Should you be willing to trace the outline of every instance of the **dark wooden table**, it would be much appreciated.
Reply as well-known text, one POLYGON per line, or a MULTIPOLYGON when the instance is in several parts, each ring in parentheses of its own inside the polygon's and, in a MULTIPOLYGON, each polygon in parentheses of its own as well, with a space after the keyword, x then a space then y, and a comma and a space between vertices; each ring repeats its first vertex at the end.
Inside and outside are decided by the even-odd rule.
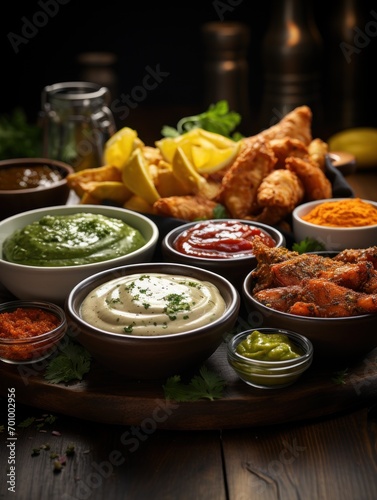
MULTIPOLYGON (((238 428, 196 431, 157 429, 152 419, 145 418, 136 425, 111 425, 69 416, 72 412, 51 413, 17 401, 16 393, 15 418, 17 424, 32 416, 36 419, 26 428, 17 427, 15 436, 10 439, 7 430, 9 415, 13 410, 5 396, 0 399, 0 425, 6 426, 1 434, 0 457, 0 499, 33 500, 89 499, 174 500, 319 500, 375 500, 377 496, 377 400, 361 406, 356 403, 354 408, 334 412, 329 415, 286 423, 238 428), (7 462, 15 459, 14 477, 7 462), (55 460, 63 464, 60 471, 54 469, 55 460), (14 478, 15 492, 8 491, 14 478), (74 447, 74 454, 68 453, 74 447)), ((357 196, 377 200, 377 171, 358 172, 347 177, 357 196)), ((372 370, 376 370, 377 360, 372 360, 372 370)), ((6 381, 0 379, 3 394, 6 381)), ((277 406, 273 411, 280 412, 277 406)))

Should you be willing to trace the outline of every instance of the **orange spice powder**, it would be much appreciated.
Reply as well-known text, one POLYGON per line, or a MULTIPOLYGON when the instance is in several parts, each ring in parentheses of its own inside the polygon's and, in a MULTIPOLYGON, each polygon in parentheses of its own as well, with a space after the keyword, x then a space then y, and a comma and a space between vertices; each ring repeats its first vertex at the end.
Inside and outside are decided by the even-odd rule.
POLYGON ((375 225, 377 224, 377 208, 371 204, 364 201, 359 198, 352 198, 343 200, 324 202, 311 210, 308 214, 302 216, 302 219, 310 223, 322 226, 339 227, 357 227, 375 225))
POLYGON ((36 308, 18 308, 13 311, 0 313, 0 337, 10 339, 17 339, 35 337, 54 329, 60 324, 60 320, 55 314, 36 308))
MULTIPOLYGON (((36 338, 58 327, 62 321, 54 314, 39 308, 22 308, 20 307, 12 311, 0 313, 0 338, 8 340, 12 340, 31 339, 36 338)), ((34 355, 39 355, 51 347, 51 340, 47 339, 39 343, 37 348, 32 345, 18 344, 20 345, 5 345, 0 347, 0 355, 7 359, 18 360, 25 360, 32 359, 34 355)))

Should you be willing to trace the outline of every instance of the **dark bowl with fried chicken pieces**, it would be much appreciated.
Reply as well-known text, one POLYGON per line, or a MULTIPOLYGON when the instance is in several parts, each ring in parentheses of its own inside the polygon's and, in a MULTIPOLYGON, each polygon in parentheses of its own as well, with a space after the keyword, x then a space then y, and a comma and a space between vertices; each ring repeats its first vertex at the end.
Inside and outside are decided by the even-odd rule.
POLYGON ((245 278, 242 291, 244 302, 253 326, 262 327, 273 327, 291 330, 304 335, 311 340, 314 347, 314 359, 322 363, 343 366, 347 363, 357 362, 377 347, 377 246, 364 249, 349 249, 338 252, 312 252, 301 254, 283 247, 279 248, 268 248, 261 242, 254 242, 254 248, 258 265, 245 278))

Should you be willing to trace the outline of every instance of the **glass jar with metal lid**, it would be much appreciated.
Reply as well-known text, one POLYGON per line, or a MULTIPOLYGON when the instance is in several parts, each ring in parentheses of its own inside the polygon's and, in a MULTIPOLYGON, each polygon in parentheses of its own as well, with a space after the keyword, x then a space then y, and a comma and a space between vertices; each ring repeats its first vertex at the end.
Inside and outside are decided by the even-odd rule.
POLYGON ((46 157, 70 163, 76 171, 86 168, 98 167, 102 165, 103 148, 105 143, 116 131, 115 121, 111 111, 108 106, 109 102, 109 91, 106 87, 90 82, 65 82, 46 86, 42 93, 42 109, 41 113, 44 133, 43 138, 43 153, 46 157))

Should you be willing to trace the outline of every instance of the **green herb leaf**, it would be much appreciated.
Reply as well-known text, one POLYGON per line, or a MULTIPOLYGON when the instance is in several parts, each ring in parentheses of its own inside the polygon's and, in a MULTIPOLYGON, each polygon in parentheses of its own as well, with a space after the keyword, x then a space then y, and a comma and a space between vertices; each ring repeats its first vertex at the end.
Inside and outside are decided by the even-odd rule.
POLYGON ((184 384, 181 380, 181 376, 177 375, 169 378, 163 387, 166 399, 174 400, 180 402, 185 402, 194 401, 202 399, 208 399, 212 401, 222 397, 225 381, 217 374, 209 370, 204 366, 199 370, 199 375, 195 375, 188 384, 184 384))
POLYGON ((339 385, 343 385, 347 383, 346 382, 345 379, 348 374, 348 369, 346 369, 334 373, 334 377, 333 375, 332 380, 335 384, 339 385))
POLYGON ((22 428, 26 428, 32 425, 35 421, 35 417, 28 417, 28 418, 24 420, 19 424, 18 423, 18 427, 22 428))
POLYGON ((229 218, 229 214, 227 210, 224 205, 218 204, 217 204, 213 210, 213 217, 214 219, 218 219, 229 218))
POLYGON ((302 253, 320 251, 325 250, 325 246, 320 242, 313 238, 309 237, 308 237, 303 240, 299 242, 292 245, 292 250, 302 254, 302 253))
POLYGON ((42 154, 42 130, 40 126, 28 123, 25 112, 20 108, 15 108, 11 114, 7 115, 0 115, 0 160, 12 158, 33 157, 40 157, 42 154))
POLYGON ((85 374, 89 372, 91 363, 91 355, 80 345, 70 341, 64 348, 60 354, 59 354, 50 361, 45 372, 44 378, 52 383, 68 382, 82 379, 85 374))
POLYGON ((208 110, 196 115, 182 118, 178 123, 176 128, 166 125, 162 128, 161 133, 164 137, 176 137, 185 133, 195 128, 201 128, 210 132, 217 133, 237 141, 244 136, 238 132, 234 131, 241 121, 241 116, 238 112, 229 111, 228 101, 222 99, 215 104, 211 104, 208 110))

